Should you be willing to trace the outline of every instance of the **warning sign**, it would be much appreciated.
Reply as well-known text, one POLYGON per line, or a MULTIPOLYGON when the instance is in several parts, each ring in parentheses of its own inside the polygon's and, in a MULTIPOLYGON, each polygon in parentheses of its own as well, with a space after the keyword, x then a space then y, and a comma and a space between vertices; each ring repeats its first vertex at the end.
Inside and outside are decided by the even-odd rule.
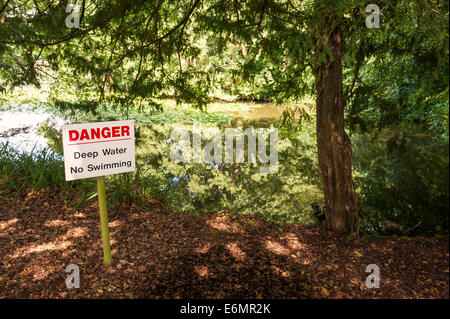
POLYGON ((104 122, 64 125, 62 134, 63 139, 65 174, 67 181, 72 180, 101 176, 120 173, 130 172, 135 170, 135 148, 134 121, 130 120, 120 121, 104 122))

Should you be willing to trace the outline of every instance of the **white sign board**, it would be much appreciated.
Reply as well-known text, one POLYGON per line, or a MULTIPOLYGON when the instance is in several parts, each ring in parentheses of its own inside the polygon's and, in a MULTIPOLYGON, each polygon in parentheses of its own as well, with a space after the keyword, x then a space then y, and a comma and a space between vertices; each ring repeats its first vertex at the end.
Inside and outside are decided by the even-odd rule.
POLYGON ((120 173, 130 172, 135 170, 135 148, 134 121, 130 120, 121 121, 103 122, 65 125, 62 130, 64 155, 65 175, 67 181, 72 180, 101 176, 120 173))

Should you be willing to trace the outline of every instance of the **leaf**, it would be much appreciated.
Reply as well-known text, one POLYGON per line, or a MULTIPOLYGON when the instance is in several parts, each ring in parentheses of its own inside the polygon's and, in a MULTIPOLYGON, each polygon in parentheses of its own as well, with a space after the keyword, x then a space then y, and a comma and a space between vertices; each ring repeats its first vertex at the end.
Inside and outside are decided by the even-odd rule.
POLYGON ((327 289, 323 287, 321 289, 323 295, 328 296, 329 296, 329 293, 327 289))

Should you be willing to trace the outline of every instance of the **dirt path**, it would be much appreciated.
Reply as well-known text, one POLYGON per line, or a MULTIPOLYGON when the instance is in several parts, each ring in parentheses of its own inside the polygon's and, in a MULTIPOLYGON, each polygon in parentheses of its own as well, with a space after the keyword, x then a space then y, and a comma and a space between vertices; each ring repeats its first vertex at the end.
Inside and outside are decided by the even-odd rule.
POLYGON ((91 202, 89 207, 78 210, 66 208, 64 201, 47 191, 15 200, 0 199, 0 298, 223 298, 449 298, 449 252, 448 239, 435 239, 381 238, 370 240, 349 240, 333 236, 319 229, 287 224, 281 225, 252 218, 235 218, 214 215, 203 217, 153 211, 140 211, 132 205, 124 206, 118 215, 110 217, 113 263, 109 268, 103 267, 101 240, 96 202, 91 202), (365 285, 366 274, 365 269, 368 264, 378 264, 381 274, 381 289, 368 289, 365 285), (80 268, 82 286, 78 289, 67 289, 65 285, 67 264, 77 264, 80 268))

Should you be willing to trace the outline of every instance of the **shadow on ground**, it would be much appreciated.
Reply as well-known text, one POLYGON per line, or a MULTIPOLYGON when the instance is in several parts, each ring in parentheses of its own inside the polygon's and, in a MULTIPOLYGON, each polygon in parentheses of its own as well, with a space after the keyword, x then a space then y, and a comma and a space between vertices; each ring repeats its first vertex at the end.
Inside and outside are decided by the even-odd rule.
POLYGON ((96 201, 79 210, 72 209, 75 199, 63 199, 47 190, 16 199, 2 199, 0 214, 0 297, 5 298, 449 298, 448 238, 438 239, 381 237, 376 239, 349 239, 335 236, 322 230, 290 224, 277 224, 250 217, 237 216, 164 213, 156 205, 154 210, 142 211, 133 205, 126 205, 110 218, 113 264, 106 268, 102 262, 101 238, 96 201), (65 284, 67 264, 77 264, 80 268, 82 286, 78 289, 67 289, 65 284), (367 264, 378 264, 381 274, 381 289, 367 289, 365 284, 367 264))

